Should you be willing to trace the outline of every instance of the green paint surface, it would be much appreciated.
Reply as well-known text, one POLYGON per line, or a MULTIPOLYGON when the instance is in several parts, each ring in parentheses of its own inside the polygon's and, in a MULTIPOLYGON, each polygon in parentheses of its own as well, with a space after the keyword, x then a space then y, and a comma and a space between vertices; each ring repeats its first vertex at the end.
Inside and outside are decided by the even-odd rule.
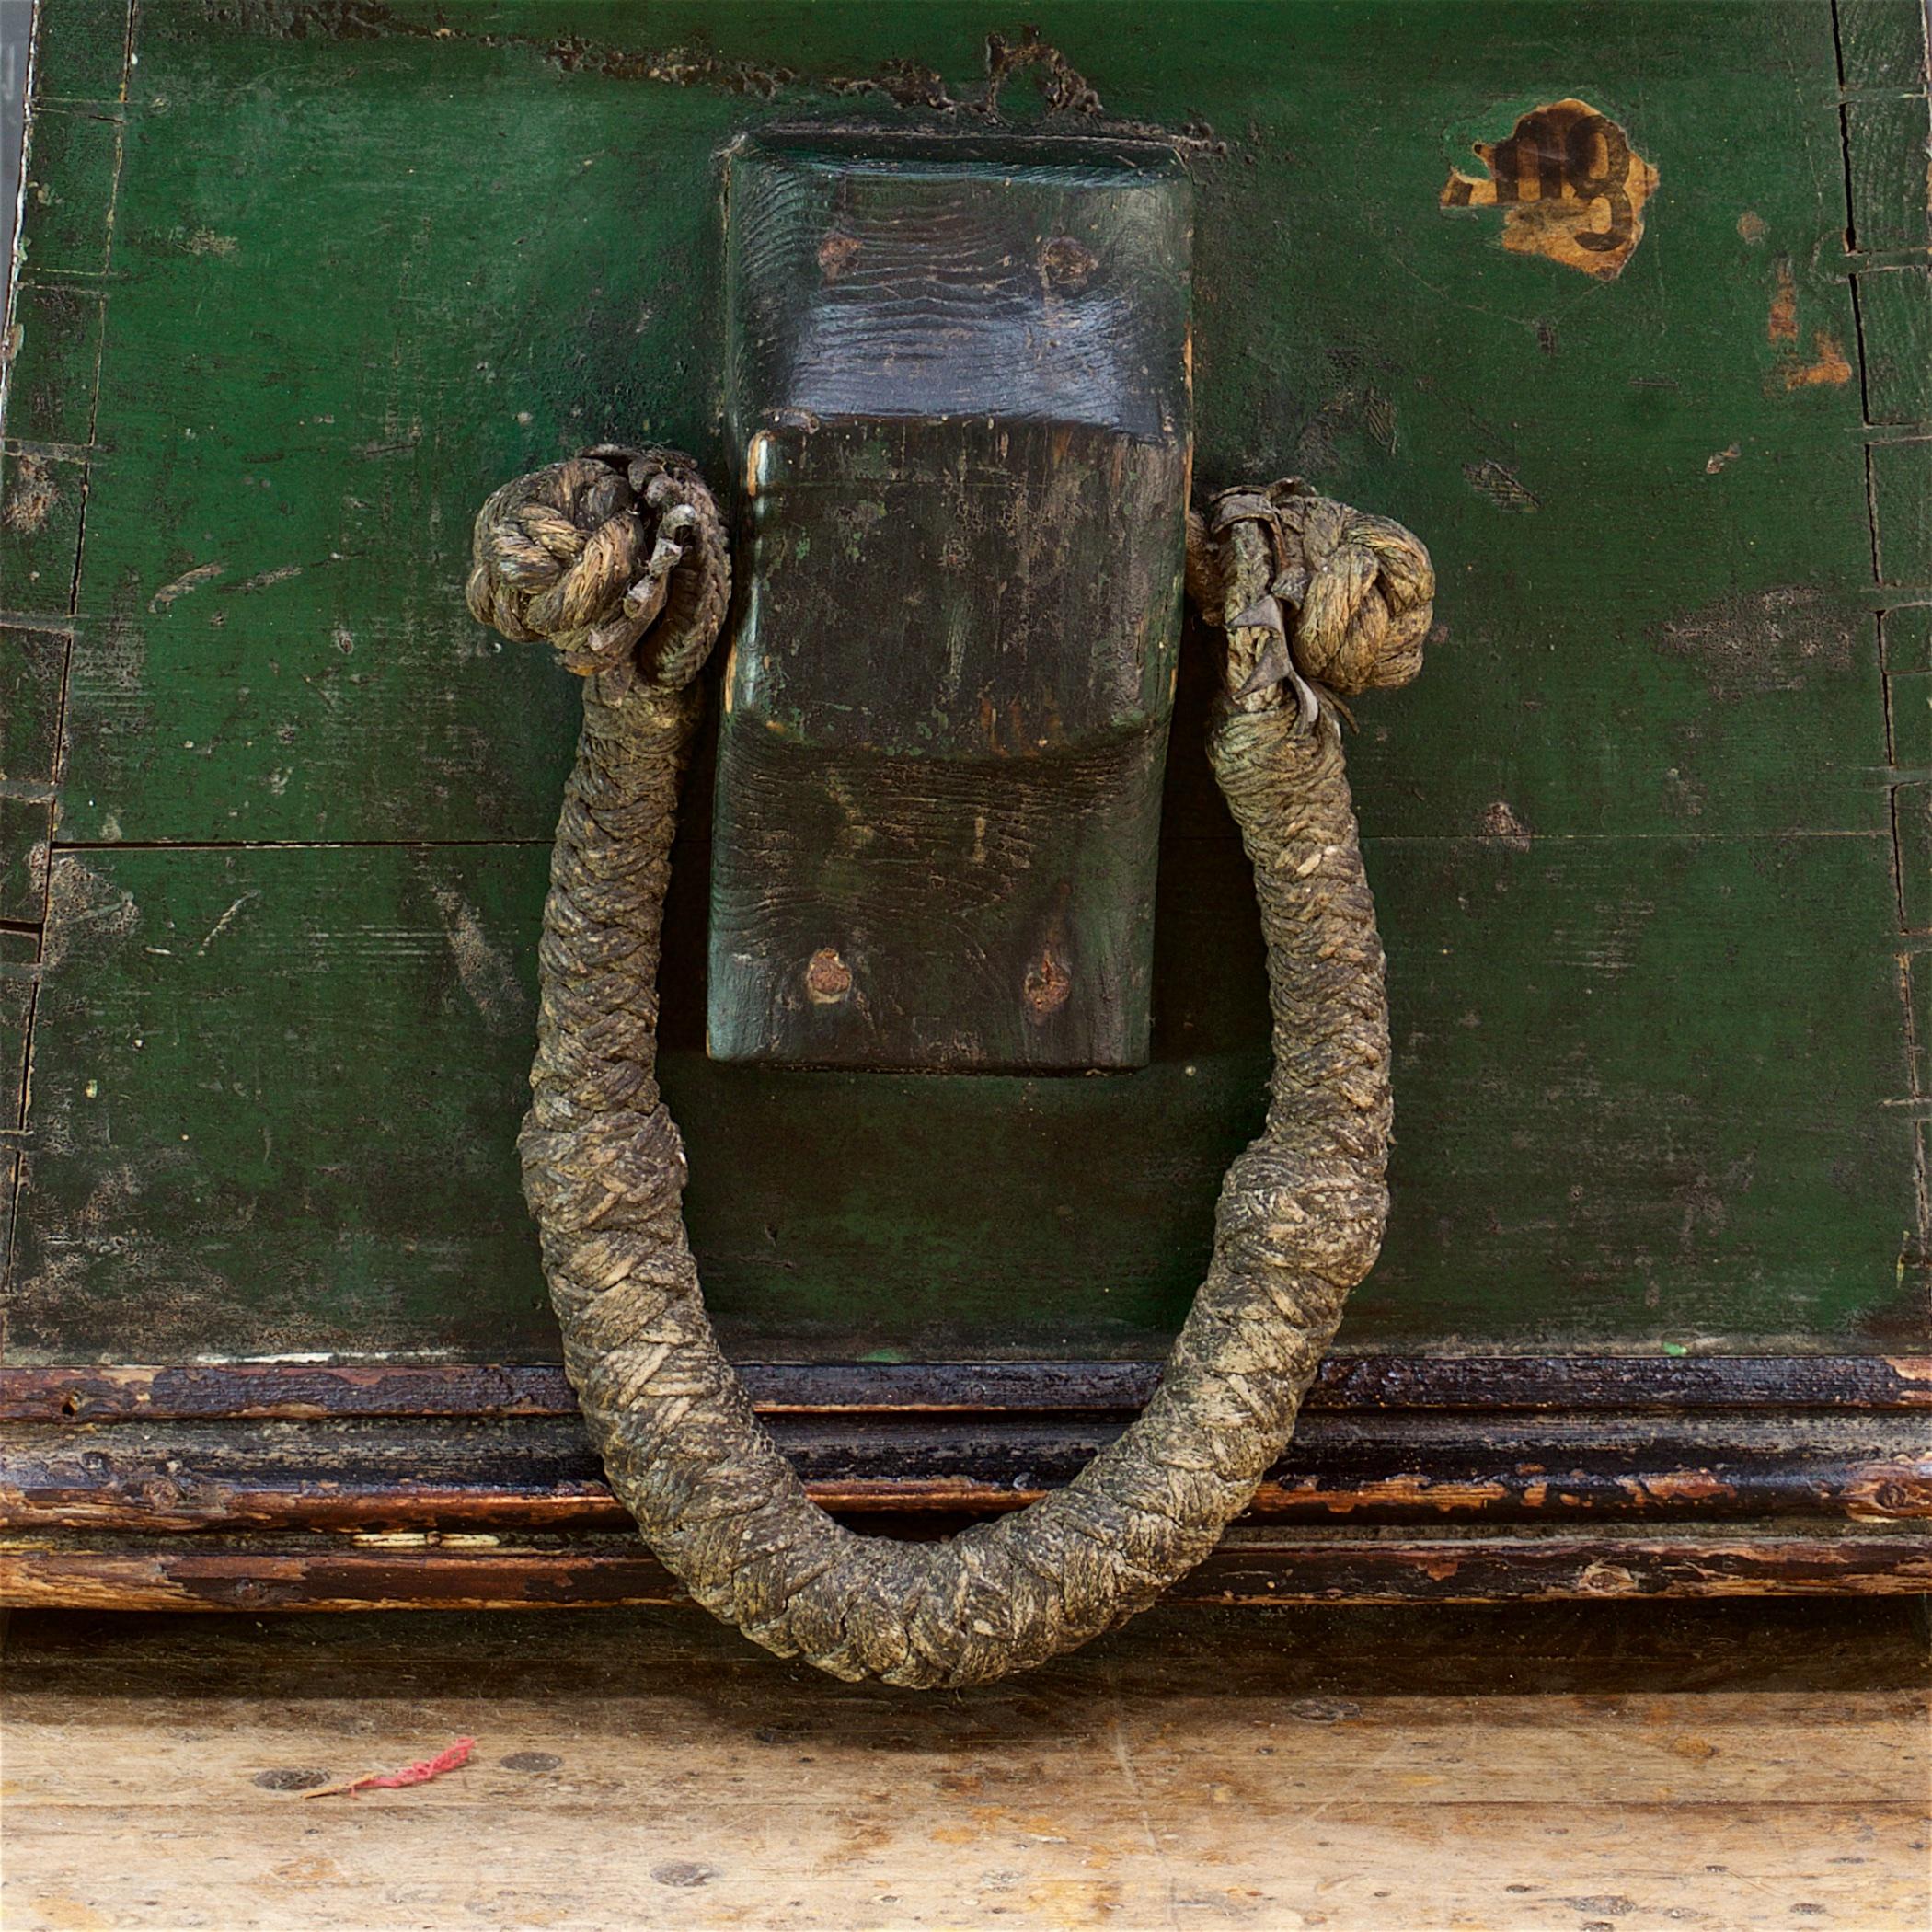
MULTIPOLYGON (((1194 135, 1196 484, 1292 474, 1416 527, 1436 554, 1442 632, 1414 688, 1364 700, 1351 758, 1392 964, 1399 1136, 1390 1241, 1344 1339, 1395 1347, 1844 1346, 1924 1333, 1902 922, 1926 914, 1892 824, 1915 796, 1888 743, 1833 16, 1813 5, 1041 5, 1029 14, 1121 121, 1194 135), (1500 211, 1438 209, 1447 172, 1535 104, 1570 95, 1613 117, 1662 175, 1635 257, 1607 283, 1501 247, 1500 211)), ((52 893, 8 1302, 18 1359, 371 1349, 544 1358, 556 1351, 511 1155, 529 1050, 536 914, 578 693, 539 651, 498 645, 462 612, 470 517, 506 476, 604 437, 682 443, 723 480, 720 150, 737 132, 776 118, 933 121, 854 83, 905 60, 973 98, 1002 11, 982 6, 278 5, 143 8, 125 105, 43 114, 29 170, 22 359, 10 435, 50 440, 53 499, 0 544, 0 610, 63 619, 79 558, 52 893)), ((1190 627, 1165 807, 1150 1066, 1104 1080, 803 1075, 710 1064, 700 1050, 709 765, 695 772, 671 914, 666 1086, 691 1147, 693 1236, 719 1321, 742 1353, 1155 1353, 1198 1280, 1220 1169, 1259 1121, 1265 1013, 1244 867, 1200 752, 1210 637, 1190 627)), ((1926 603, 1927 444, 1897 438, 1874 452, 1886 604, 1926 603)), ((100 8, 47 0, 45 36, 82 99, 112 98, 100 8)), ((1878 146, 1850 174, 1875 236, 1909 229, 1878 146)), ((1910 420, 1913 365, 1892 351, 1870 408, 1910 420)), ((1031 68, 1005 85, 1012 121, 1049 127, 1031 68)), ((1915 282, 1874 305, 1925 337, 1915 282)), ((23 454, 8 449, 0 512, 19 500, 23 454)))

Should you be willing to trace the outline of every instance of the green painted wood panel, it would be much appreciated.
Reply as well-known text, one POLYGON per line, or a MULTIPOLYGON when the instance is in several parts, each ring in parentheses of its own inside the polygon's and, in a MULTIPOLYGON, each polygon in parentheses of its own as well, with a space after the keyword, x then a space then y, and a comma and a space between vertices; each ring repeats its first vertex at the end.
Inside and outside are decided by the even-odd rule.
POLYGON ((1915 424, 1932 420, 1932 267, 1910 267, 1857 277, 1862 331, 1867 346, 1864 372, 1868 413, 1872 423, 1915 424))
POLYGON ((7 427, 13 437, 44 443, 85 444, 91 439, 95 385, 104 331, 104 297, 98 289, 50 282, 23 284, 15 307, 11 334, 17 348, 9 359, 7 427))
POLYGON ((0 923, 37 925, 41 918, 52 823, 52 806, 44 798, 10 796, 0 789, 0 923))
MULTIPOLYGON (((1437 553, 1442 628, 1418 685, 1364 704, 1351 755, 1392 960, 1400 1107, 1396 1221, 1349 1334, 1381 1345, 1889 1345, 1923 1329, 1920 1111, 1905 1029, 1915 792, 1891 757, 1876 607, 1932 598, 1909 342, 1916 293, 1888 282, 1860 340, 1847 227, 1905 221, 1888 147, 1844 148, 1839 83, 1911 97, 1910 38, 1880 5, 1846 42, 1825 5, 1061 5, 1028 15, 1105 105, 1099 116, 1045 114, 1040 59, 1006 75, 999 106, 1018 123, 1139 123, 1185 137, 1196 191, 1196 478, 1208 485, 1292 471, 1416 526, 1437 553), (1661 176, 1640 245, 1615 282, 1501 247, 1499 210, 1438 208, 1447 174, 1536 104, 1570 95, 1614 117, 1661 176), (1867 365, 1894 442, 1866 448, 1867 365), (1867 472, 1881 500, 1878 598, 1867 472)), ((0 610, 62 616, 80 558, 48 972, 36 1018, 34 1108, 11 1287, 13 1345, 29 1356, 383 1348, 543 1356, 555 1350, 509 1157, 526 1060, 535 912, 577 694, 537 653, 497 646, 461 613, 470 514, 506 475, 605 435, 722 452, 719 150, 737 130, 775 118, 934 121, 891 95, 977 99, 1005 14, 985 5, 273 5, 142 9, 126 104, 45 114, 26 234, 29 284, 75 293, 24 307, 14 438, 92 427, 86 458, 10 448, 0 506, 45 505, 0 548, 0 610), (100 297, 98 405, 59 370, 85 368, 100 297)), ((1152 1066, 1110 1081, 901 1081, 716 1067, 697 1052, 705 811, 678 855, 668 1082, 692 1145, 694 1227, 721 1322, 746 1351, 1086 1354, 1154 1350, 1194 1283, 1219 1168, 1258 1117, 1263 1011, 1242 866, 1200 756, 1202 635, 1192 631, 1166 809, 1152 1066)), ((46 44, 112 99, 111 12, 47 0, 46 44)))
POLYGON ((106 270, 111 236, 112 188, 121 157, 120 118, 113 108, 62 105, 36 106, 24 168, 23 217, 18 245, 21 262, 38 275, 98 275, 106 270))
POLYGON ((73 610, 88 474, 86 464, 11 443, 0 451, 0 609, 28 613, 37 617, 63 617, 73 610))
MULTIPOLYGON (((1883 795, 1871 772, 1817 758, 1816 742, 1869 742, 1877 711, 1871 662, 1740 632, 1732 654, 1765 653, 1763 707, 1714 749, 1707 668, 1657 643, 1696 607, 1795 592, 1804 601, 1863 588, 1866 550, 1857 384, 1784 388, 1765 324, 1784 267, 1795 275, 1800 339, 1851 339, 1850 287, 1809 266, 1845 219, 1829 22, 1819 7, 1584 9, 1560 70, 1620 113, 1665 173, 1644 245, 1612 287, 1499 249, 1492 215, 1440 213, 1435 196, 1472 135, 1505 132, 1553 55, 1516 51, 1512 9, 1286 6, 1224 14, 1221 32, 1107 34, 1105 9, 1074 8, 1069 38, 1117 113, 1159 121, 1183 99, 1229 136, 1229 154, 1197 160, 1197 475, 1208 480, 1294 468, 1423 528, 1443 559, 1445 645, 1421 684, 1372 712, 1359 785, 1381 828, 1424 835, 1470 829, 1497 799, 1549 834, 1652 831, 1673 768, 1703 792, 1705 827, 1877 826, 1883 795), (1742 34, 1754 47, 1749 71, 1713 72, 1742 34), (1271 22, 1288 81, 1252 36, 1271 22), (1373 102, 1350 76, 1380 75, 1373 102)), ((852 98, 798 85, 762 103, 721 86, 661 85, 485 40, 523 17, 477 6, 445 40, 388 29, 334 40, 301 7, 302 39, 230 30, 168 10, 145 24, 116 262, 140 296, 117 312, 102 380, 118 481, 90 512, 67 835, 169 840, 548 836, 575 696, 537 655, 498 652, 461 612, 469 515, 504 474, 599 436, 651 433, 720 453, 719 144, 754 115, 852 110, 852 98)), ((654 45, 707 34, 736 55, 833 75, 870 73, 882 47, 903 43, 966 87, 981 64, 984 8, 653 9, 654 45)), ((546 7, 546 31, 615 27, 610 8, 546 7)))
POLYGON ((126 44, 131 9, 127 0, 55 0, 52 6, 42 9, 42 28, 35 50, 35 92, 39 98, 50 101, 110 101, 121 98, 126 62, 126 44))
MULTIPOLYGON (((1905 1090, 1888 904, 1869 892, 1870 839, 1658 839, 1636 869, 1621 842, 1380 841, 1368 853, 1390 935, 1399 1069, 1396 1213, 1384 1262, 1351 1305, 1347 1339, 1381 1347, 1480 1338, 1520 1344, 1853 1335, 1896 1294, 1906 1154, 1898 1122, 1863 1096, 1905 1090)), ((516 1188, 513 1144, 535 1008, 532 946, 545 878, 542 847, 477 846, 68 852, 56 868, 12 1335, 21 1359, 383 1349, 551 1355, 555 1340, 516 1188)), ((694 971, 666 997, 664 1084, 691 1148, 690 1216, 719 1323, 747 1353, 1144 1353, 1178 1321, 1204 1262, 1220 1170, 1258 1125, 1266 1004, 1237 853, 1201 846, 1171 854, 1159 908, 1156 1058, 1142 1074, 1096 1080, 769 1073, 706 1061, 694 971)), ((704 871, 690 864, 673 958, 696 967, 704 871)))
POLYGON ((67 638, 59 633, 8 627, 0 629, 0 785, 31 791, 52 786, 58 768, 62 693, 67 664, 67 638))

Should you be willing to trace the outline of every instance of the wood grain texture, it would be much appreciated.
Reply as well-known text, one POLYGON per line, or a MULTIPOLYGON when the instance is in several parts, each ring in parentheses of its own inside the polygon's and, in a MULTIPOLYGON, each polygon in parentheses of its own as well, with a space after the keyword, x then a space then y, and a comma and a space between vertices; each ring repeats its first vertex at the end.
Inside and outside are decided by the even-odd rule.
POLYGON ((1888 589, 1932 586, 1932 439, 1914 439, 1874 444, 1869 453, 1879 583, 1888 589))
POLYGON ((770 1666, 687 1612, 605 1612, 575 1617, 256 1619, 16 1616, 8 1635, 9 1922, 27 1932, 208 1926, 286 1932, 468 1921, 602 1928, 618 1894, 627 1925, 874 1931, 966 1926, 1166 1927, 1192 1921, 1282 1928, 1703 1925, 1737 1932, 1810 1922, 1915 1932, 1926 1913, 1924 1649, 1903 1605, 1685 1606, 1641 1619, 1604 1604, 1485 1613, 1160 1613, 1013 1691, 927 1702, 834 1692, 770 1666), (417 1789, 305 1803, 295 1794, 324 1778, 413 1759, 460 1733, 478 1740, 470 1766, 417 1789), (614 1655, 639 1668, 614 1684, 614 1655))
POLYGON ((39 933, 30 930, 0 929, 0 1268, 4 1268, 10 1254, 15 1215, 19 1150, 24 1137, 24 1116, 32 1012, 38 982, 39 933))
MULTIPOLYGON (((1922 1419, 1778 1414, 1767 1417, 1500 1419, 1314 1416, 1255 1496, 1248 1517, 1258 1522, 1332 1523, 1368 1535, 1382 1525, 1551 1523, 1571 1530, 1603 1520, 1667 1523, 1779 1518, 1791 1534, 1820 1522, 1915 1524, 1932 1552, 1932 1455, 1922 1419)), ((577 1420, 372 1420, 136 1423, 0 1429, 0 1529, 132 1532, 443 1530, 501 1533, 622 1529, 627 1524, 577 1420)), ((769 1416, 773 1435, 822 1508, 865 1513, 943 1512, 955 1520, 1012 1512, 1066 1482, 1124 1427, 1124 1420, 942 1414, 922 1418, 769 1416)))
MULTIPOLYGON (((1369 1537, 1334 1527, 1238 1528, 1170 1593, 1175 1602, 1250 1605, 1320 1602, 1436 1604, 1585 1599, 1926 1595, 1932 1583, 1932 1547, 1920 1529, 1902 1525, 1792 1531, 1776 1523, 1736 1522, 1711 1528, 1602 1525, 1587 1530, 1385 1529, 1369 1537)), ((683 1602, 682 1590, 630 1531, 557 1535, 403 1530, 335 1535, 52 1532, 0 1536, 0 1604, 133 1610, 486 1609, 683 1602)), ((903 1515, 874 1518, 880 1529, 944 1531, 947 1519, 903 1515)))
POLYGON ((1846 114, 1850 158, 1851 236, 1860 250, 1924 249, 1932 235, 1932 207, 1928 207, 1926 128, 1923 89, 1917 95, 1900 93, 1847 101, 1846 114))
POLYGON ((1920 0, 1834 0, 1841 75, 1849 94, 1867 90, 1893 94, 1925 91, 1927 70, 1927 20, 1920 0))
POLYGON ((725 242, 732 463, 747 498, 737 564, 742 613, 722 677, 708 955, 707 1049, 721 1061, 951 1071, 1130 1069, 1147 1059, 1161 777, 1178 658, 1192 418, 1189 384, 1190 190, 1179 157, 1163 144, 763 135, 730 150, 725 242))
POLYGON ((1870 421, 1878 425, 1913 425, 1932 422, 1932 268, 1904 268, 1857 277, 1868 411, 1870 421))
MULTIPOLYGON (((1362 1596, 1392 1602, 1450 1596, 1915 1589, 1932 1558, 1932 1473, 1922 1422, 1928 1365, 1909 1360, 1396 1361, 1331 1360, 1293 1447, 1220 1557, 1231 1601, 1362 1596)), ((13 1535, 0 1599, 154 1607, 183 1591, 226 1604, 574 1601, 665 1589, 603 1481, 554 1368, 410 1368, 389 1364, 6 1373, 0 1398, 27 1426, 0 1430, 0 1526, 13 1535)), ((745 1381, 819 1503, 891 1535, 937 1535, 1024 1504, 1081 1466, 1145 1398, 1150 1370, 1140 1364, 750 1365, 745 1381)))
POLYGON ((10 352, 4 358, 8 385, 7 429, 13 439, 84 446, 92 441, 95 385, 104 334, 105 297, 98 288, 56 281, 23 282, 15 298, 10 330, 10 352))
POLYGON ((40 96, 29 116, 23 197, 35 214, 30 222, 23 221, 19 247, 35 277, 98 276, 106 271, 112 234, 112 213, 121 153, 121 124, 119 110, 110 107, 44 104, 40 96))
POLYGON ((35 790, 54 786, 59 765, 62 704, 69 645, 65 635, 12 627, 0 628, 0 787, 35 790))
POLYGON ((0 949, 0 1131, 8 1136, 8 1146, 17 1145, 25 1093, 28 1023, 36 975, 26 960, 13 956, 17 949, 10 945, 0 949))
POLYGON ((9 443, 0 454, 0 609, 27 614, 31 618, 63 618, 74 610, 88 470, 86 463, 9 443))
POLYGON ((126 52, 132 0, 40 0, 35 53, 37 96, 50 101, 118 102, 125 98, 126 52))
MULTIPOLYGON (((1333 1353, 1322 1364, 1304 1403, 1309 1413, 1604 1414, 1632 1417, 1660 1412, 1828 1410, 1888 1414, 1932 1408, 1932 1358, 1859 1356, 1397 1357, 1333 1353)), ((577 1403, 560 1364, 374 1363, 228 1363, 189 1365, 69 1364, 0 1369, 0 1420, 23 1422, 404 1417, 571 1416, 577 1403)), ((1154 1363, 986 1362, 827 1363, 739 1363, 738 1370, 761 1413, 998 1416, 1126 1412, 1142 1407, 1156 1384, 1154 1363)))
MULTIPOLYGON (((1920 937, 1932 930, 1932 781, 1923 780, 1900 785, 1895 791, 1895 815, 1901 922, 1907 934, 1920 937)), ((1908 974, 1917 970, 1915 958, 1907 966, 1908 974)))
POLYGON ((44 913, 53 807, 45 795, 20 797, 0 788, 0 921, 19 925, 39 925, 44 913))
MULTIPOLYGON (((1926 787, 1888 781, 1875 604, 1915 597, 1921 442, 1874 449, 1887 595, 1875 601, 1839 86, 1911 93, 1900 14, 1786 6, 1597 6, 1566 14, 1551 81, 1611 113, 1662 174, 1640 245, 1613 286, 1502 250, 1491 226, 1436 208, 1446 166, 1507 133, 1527 104, 1519 13, 1507 6, 1313 7, 1135 12, 1047 6, 1039 27, 1063 61, 1013 68, 1002 100, 1021 120, 1072 71, 1115 118, 1184 135, 1196 193, 1198 473, 1207 483, 1296 469, 1424 533, 1444 580, 1430 676, 1365 716, 1351 753, 1395 972, 1401 1135, 1391 1242, 1349 1331, 1357 1347, 1917 1346, 1926 1329, 1914 1257, 1925 1175, 1901 994, 1899 896, 1920 929, 1926 787)), ((374 1349, 545 1359, 552 1352, 511 1164, 535 897, 575 698, 535 653, 494 653, 459 614, 467 515, 502 476, 604 434, 656 435, 723 454, 716 153, 747 125, 836 114, 941 124, 984 85, 990 8, 592 6, 146 8, 125 106, 109 10, 52 3, 47 74, 75 74, 39 149, 68 200, 27 211, 32 275, 109 296, 91 464, 50 457, 47 532, 3 546, 0 609, 63 614, 87 505, 55 870, 105 881, 57 904, 12 1300, 21 1360, 374 1349), (94 222, 111 205, 114 279, 100 282, 94 222)), ((1184 675, 1156 908, 1155 1062, 1127 1081, 986 1085, 754 1078, 699 1058, 703 825, 679 853, 682 1052, 666 1075, 694 1152, 693 1224, 720 1320, 756 1352, 1133 1356, 1156 1351, 1195 1276, 1216 1175, 1254 1123, 1261 1013, 1239 860, 1213 804, 1184 675)), ((22 501, 21 452, 8 449, 0 506, 22 501)))

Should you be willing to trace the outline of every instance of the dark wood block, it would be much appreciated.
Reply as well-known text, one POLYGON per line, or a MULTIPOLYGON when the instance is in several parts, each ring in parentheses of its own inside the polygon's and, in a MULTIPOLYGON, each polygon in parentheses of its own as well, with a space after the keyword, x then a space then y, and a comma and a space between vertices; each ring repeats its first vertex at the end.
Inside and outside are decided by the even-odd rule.
POLYGON ((740 558, 744 583, 720 726, 711 912, 709 1050, 723 1060, 918 1068, 1067 1069, 1136 1066, 1148 1057, 1155 876, 1165 745, 1177 661, 1189 428, 1187 177, 1170 150, 1078 139, 975 141, 766 136, 742 143, 731 158, 727 273, 733 346, 731 410, 747 502, 740 558))

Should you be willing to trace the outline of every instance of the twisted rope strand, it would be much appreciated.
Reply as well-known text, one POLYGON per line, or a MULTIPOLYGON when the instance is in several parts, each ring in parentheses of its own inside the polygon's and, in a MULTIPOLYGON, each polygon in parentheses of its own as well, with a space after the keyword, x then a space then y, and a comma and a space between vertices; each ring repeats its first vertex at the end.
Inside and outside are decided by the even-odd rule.
POLYGON ((546 636, 586 679, 582 730, 559 822, 540 953, 542 1007, 521 1157, 571 1379, 612 1485, 661 1558, 701 1604, 766 1648, 845 1677, 926 1687, 984 1683, 1069 1650, 1132 1616, 1206 1556, 1289 1442, 1301 1398, 1382 1238, 1391 1109, 1383 964, 1329 696, 1402 681, 1418 668, 1432 586, 1426 554, 1408 533, 1284 485, 1225 494, 1190 530, 1190 574, 1229 631, 1228 695, 1212 735, 1210 755, 1252 862, 1269 963, 1274 1063, 1265 1129, 1225 1177, 1208 1273, 1144 1411, 1065 1488, 943 1543, 909 1545, 855 1535, 818 1509, 765 1431, 711 1331, 680 1213, 685 1155, 655 1082, 659 940, 679 782, 699 714, 695 679, 723 620, 730 582, 720 519, 689 460, 667 452, 600 449, 506 486, 478 516, 469 607, 514 639, 546 636))

